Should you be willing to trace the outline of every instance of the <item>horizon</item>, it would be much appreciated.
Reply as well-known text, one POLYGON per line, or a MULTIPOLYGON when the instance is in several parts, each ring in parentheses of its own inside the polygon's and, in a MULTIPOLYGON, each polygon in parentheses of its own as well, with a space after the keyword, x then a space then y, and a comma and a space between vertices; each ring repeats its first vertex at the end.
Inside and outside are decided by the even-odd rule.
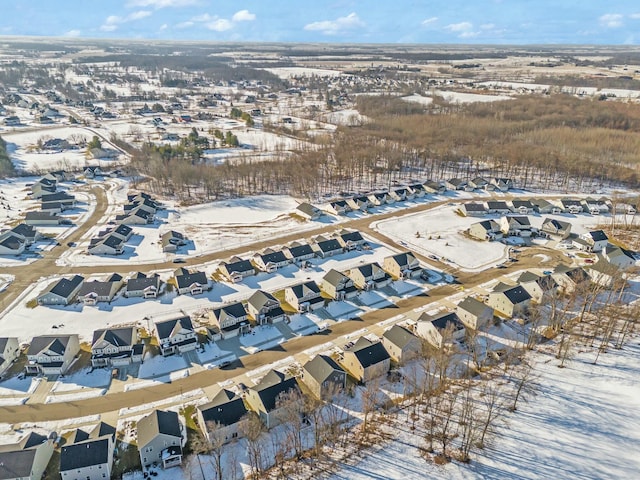
POLYGON ((0 36, 46 38, 74 38, 90 40, 126 40, 208 42, 359 44, 440 45, 566 45, 631 46, 640 44, 640 9, 623 0, 613 0, 606 3, 569 0, 559 5, 550 0, 536 2, 487 0, 471 3, 460 0, 442 1, 406 0, 377 4, 374 9, 363 0, 332 0, 328 2, 313 2, 303 7, 291 8, 286 2, 271 2, 267 4, 258 0, 248 0, 239 5, 228 1, 198 0, 109 0, 95 4, 74 0, 67 1, 63 7, 47 0, 17 0, 5 7, 0 22, 0 36))

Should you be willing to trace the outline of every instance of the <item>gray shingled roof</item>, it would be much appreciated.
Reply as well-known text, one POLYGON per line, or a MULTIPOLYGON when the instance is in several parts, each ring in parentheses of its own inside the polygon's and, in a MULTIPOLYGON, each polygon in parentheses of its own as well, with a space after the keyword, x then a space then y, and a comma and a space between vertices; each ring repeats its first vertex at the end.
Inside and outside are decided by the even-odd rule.
POLYGON ((84 278, 80 275, 76 275, 70 279, 63 278, 51 285, 47 291, 56 295, 66 298, 83 282, 84 278))
POLYGON ((93 335, 92 348, 103 348, 109 345, 117 347, 126 346, 131 346, 133 342, 136 327, 130 326, 131 327, 126 327, 102 329, 95 330, 93 335))
POLYGON ((43 351, 48 350, 60 355, 64 355, 66 348, 71 337, 71 335, 63 335, 59 336, 53 335, 34 336, 27 351, 27 355, 36 355, 43 351))
POLYGON ((139 420, 137 424, 137 436, 139 449, 143 447, 152 441, 157 435, 161 434, 181 438, 181 431, 179 419, 177 413, 172 411, 155 410, 155 411, 139 420))
POLYGON ((418 338, 405 328, 399 325, 394 325, 393 327, 386 331, 383 335, 384 338, 388 340, 394 345, 403 348, 418 338))
POLYGON ((363 368, 376 364, 391 358, 380 341, 372 342, 364 337, 360 337, 356 343, 351 347, 344 350, 347 351, 353 352, 363 368))
POLYGON ((313 359, 307 362, 303 367, 306 372, 320 384, 321 384, 331 376, 334 371, 345 372, 331 357, 324 355, 316 355, 313 359))
POLYGON ((159 339, 165 339, 170 337, 173 331, 177 328, 192 331, 194 330, 191 320, 190 316, 185 316, 177 318, 158 322, 156 322, 155 326, 159 339))
MULTIPOLYGON (((232 392, 223 388, 212 400, 212 402, 198 407, 205 422, 216 422, 224 426, 231 425, 237 423, 247 412, 243 399, 232 392)), ((207 429, 206 424, 203 428, 207 429)))
POLYGON ((67 446, 62 446, 60 454, 60 471, 63 472, 87 467, 100 465, 108 463, 109 458, 110 442, 109 437, 106 436, 95 440, 88 440, 67 446))

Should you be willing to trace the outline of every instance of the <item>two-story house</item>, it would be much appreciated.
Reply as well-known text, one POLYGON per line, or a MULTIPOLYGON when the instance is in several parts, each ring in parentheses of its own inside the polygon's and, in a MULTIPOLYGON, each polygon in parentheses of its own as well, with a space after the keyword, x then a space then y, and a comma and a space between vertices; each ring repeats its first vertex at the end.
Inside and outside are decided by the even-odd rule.
POLYGON ((209 313, 209 317, 214 324, 218 327, 223 339, 230 338, 248 332, 250 328, 247 311, 242 303, 238 302, 234 302, 212 310, 209 313))
POLYGON ((304 312, 311 311, 324 306, 324 299, 322 298, 320 289, 316 282, 312 280, 303 283, 288 287, 285 290, 285 301, 299 312, 303 313, 304 312))
POLYGON ((28 361, 25 367, 25 373, 29 375, 59 375, 64 374, 80 351, 79 342, 79 338, 77 334, 69 335, 49 335, 37 336, 33 338, 28 348, 26 353, 28 361))
POLYGON ((259 325, 270 323, 276 323, 285 320, 286 316, 280 305, 279 301, 269 293, 262 290, 258 290, 252 294, 247 301, 247 311, 250 317, 259 325))
POLYGON ((144 344, 140 341, 138 328, 134 326, 129 326, 125 327, 112 327, 104 329, 94 330, 91 348, 91 363, 94 368, 105 367, 115 367, 124 366, 142 361, 144 354, 144 344))
POLYGON ((391 278, 389 274, 387 274, 377 262, 372 262, 372 263, 361 265, 351 269, 348 276, 352 279, 355 286, 360 289, 365 291, 383 288, 391 283, 391 278))
POLYGON ((165 469, 182 464, 183 449, 186 442, 186 429, 180 421, 177 413, 172 411, 154 410, 152 413, 140 419, 137 424, 137 441, 140 458, 143 470, 153 465, 158 465, 165 469))
POLYGON ((162 356, 168 356, 177 353, 182 353, 193 350, 198 346, 197 336, 190 317, 186 316, 155 322, 155 332, 162 356))

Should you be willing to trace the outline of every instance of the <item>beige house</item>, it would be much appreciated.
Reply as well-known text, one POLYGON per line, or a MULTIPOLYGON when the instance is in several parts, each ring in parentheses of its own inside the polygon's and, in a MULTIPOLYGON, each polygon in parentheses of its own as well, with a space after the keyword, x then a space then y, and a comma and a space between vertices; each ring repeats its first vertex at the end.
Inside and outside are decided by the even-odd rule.
POLYGON ((275 370, 271 370, 255 386, 248 388, 245 392, 245 398, 246 404, 250 410, 256 412, 268 430, 280 424, 286 406, 281 406, 279 402, 281 397, 285 394, 292 391, 300 391, 295 377, 275 370))
POLYGON ((156 410, 139 420, 137 424, 137 441, 140 458, 143 469, 156 465, 166 468, 180 465, 182 461, 182 448, 186 442, 186 429, 176 412, 156 410))
POLYGON ((0 479, 13 480, 40 480, 43 476, 45 470, 54 452, 54 442, 57 434, 53 433, 47 437, 32 432, 23 437, 19 442, 12 444, 0 445, 0 479))
POLYGON ((0 377, 8 370, 20 354, 20 347, 19 343, 18 338, 14 337, 0 337, 0 377))
POLYGON ((487 305, 481 301, 473 297, 467 297, 459 303, 456 308, 456 313, 461 322, 468 328, 475 330, 481 328, 490 323, 493 318, 494 312, 493 308, 487 305))
POLYGON ((331 357, 324 355, 316 355, 313 359, 307 362, 302 368, 302 380, 312 394, 319 399, 327 399, 333 394, 346 388, 346 373, 331 357))
POLYGON ((391 359, 388 353, 380 341, 373 341, 361 336, 355 344, 344 349, 342 356, 341 363, 348 373, 360 382, 365 383, 373 379, 384 375, 389 371, 391 359))
POLYGON ((465 330, 463 324, 454 312, 447 312, 433 316, 425 314, 421 315, 415 327, 416 334, 427 341, 436 348, 441 348, 450 344, 450 342, 461 341, 465 335, 465 330))
POLYGON ((382 344, 394 362, 401 364, 409 360, 417 357, 421 352, 422 348, 422 344, 419 338, 414 335, 410 330, 398 325, 394 325, 382 335, 382 344))
POLYGON ((517 285, 502 291, 495 291, 490 293, 487 304, 503 315, 509 318, 520 315, 527 309, 530 304, 532 297, 524 287, 520 285, 517 285))
POLYGON ((412 252, 408 251, 389 256, 384 258, 382 268, 395 280, 413 278, 420 275, 422 271, 419 260, 416 257, 412 252))
POLYGON ((227 443, 238 438, 241 429, 241 425, 243 418, 248 412, 243 399, 235 393, 223 388, 214 397, 210 403, 198 406, 197 411, 198 422, 202 431, 210 442, 214 444, 227 443))
POLYGON ((391 282, 391 276, 385 272, 377 262, 373 262, 368 264, 360 265, 349 270, 349 276, 353 281, 354 285, 358 288, 365 291, 382 288, 390 284, 391 282))

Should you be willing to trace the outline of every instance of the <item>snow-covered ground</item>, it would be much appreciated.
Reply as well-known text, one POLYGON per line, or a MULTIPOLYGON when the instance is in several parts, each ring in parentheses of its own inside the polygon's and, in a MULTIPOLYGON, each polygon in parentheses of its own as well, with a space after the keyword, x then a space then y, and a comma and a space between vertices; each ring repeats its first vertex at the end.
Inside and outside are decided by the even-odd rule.
POLYGON ((263 69, 283 79, 287 79, 299 76, 304 76, 309 77, 313 76, 322 77, 334 77, 343 75, 342 71, 336 70, 324 69, 305 67, 272 67, 263 69))

